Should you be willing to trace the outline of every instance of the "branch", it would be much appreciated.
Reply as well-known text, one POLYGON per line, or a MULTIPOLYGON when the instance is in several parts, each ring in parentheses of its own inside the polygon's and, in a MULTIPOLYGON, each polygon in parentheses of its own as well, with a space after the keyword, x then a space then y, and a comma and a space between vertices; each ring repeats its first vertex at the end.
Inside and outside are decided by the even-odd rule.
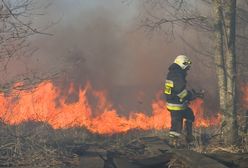
POLYGON ((196 20, 202 20, 207 18, 200 16, 196 17, 184 17, 180 18, 170 19, 163 18, 157 21, 155 21, 145 20, 149 22, 149 21, 152 23, 144 24, 143 26, 147 27, 153 30, 157 28, 159 28, 164 24, 168 23, 175 24, 180 23, 184 23, 192 25, 192 23, 189 23, 196 20))
POLYGON ((210 58, 213 59, 213 55, 209 53, 203 53, 203 51, 198 49, 186 41, 183 37, 179 35, 180 39, 190 48, 194 51, 200 54, 210 58))
POLYGON ((22 25, 33 32, 34 33, 40 34, 47 35, 51 36, 53 34, 41 32, 37 31, 38 30, 33 28, 27 24, 23 22, 19 19, 17 17, 12 11, 6 3, 5 0, 2 0, 2 2, 4 6, 4 8, 5 6, 11 16, 16 20, 22 25))

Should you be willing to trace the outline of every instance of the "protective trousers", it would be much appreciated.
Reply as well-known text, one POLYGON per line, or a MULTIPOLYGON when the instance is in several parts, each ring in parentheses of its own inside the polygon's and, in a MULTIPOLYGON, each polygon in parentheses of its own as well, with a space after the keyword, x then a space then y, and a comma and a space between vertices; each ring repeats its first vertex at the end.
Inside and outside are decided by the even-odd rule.
POLYGON ((169 110, 171 114, 171 127, 170 131, 174 131, 180 133, 182 132, 183 123, 183 119, 185 119, 185 129, 187 136, 192 136, 192 126, 195 119, 194 113, 193 112, 191 108, 187 107, 186 109, 182 110, 169 110))

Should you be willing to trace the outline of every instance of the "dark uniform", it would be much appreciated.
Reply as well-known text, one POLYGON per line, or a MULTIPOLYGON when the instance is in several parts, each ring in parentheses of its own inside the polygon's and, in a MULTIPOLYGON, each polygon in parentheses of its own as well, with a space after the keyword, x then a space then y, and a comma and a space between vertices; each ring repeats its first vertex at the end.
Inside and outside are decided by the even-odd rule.
POLYGON ((169 71, 166 79, 164 92, 166 97, 167 104, 167 108, 171 113, 171 127, 170 131, 173 131, 179 133, 182 131, 183 119, 186 119, 185 124, 186 125, 186 129, 187 137, 192 137, 192 123, 194 122, 195 118, 193 112, 189 106, 188 108, 189 101, 193 100, 194 96, 192 92, 191 92, 186 89, 186 85, 187 81, 186 82, 187 69, 182 69, 178 64, 174 63, 169 67, 169 71))

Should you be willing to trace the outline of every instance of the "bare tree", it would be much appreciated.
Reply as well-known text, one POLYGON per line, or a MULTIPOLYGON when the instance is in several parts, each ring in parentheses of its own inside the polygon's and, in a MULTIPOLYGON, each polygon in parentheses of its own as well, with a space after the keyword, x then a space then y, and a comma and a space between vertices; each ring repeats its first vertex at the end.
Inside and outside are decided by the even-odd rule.
POLYGON ((222 7, 221 0, 215 0, 217 1, 213 1, 214 11, 213 10, 214 19, 214 23, 215 41, 215 58, 216 72, 218 80, 219 95, 220 103, 220 109, 221 111, 225 111, 226 109, 226 89, 227 91, 226 84, 226 74, 224 62, 223 39, 222 19, 222 7))
MULTIPOLYGON (((31 48, 29 43, 27 39, 31 36, 38 34, 43 35, 51 35, 51 34, 43 32, 43 29, 39 30, 40 29, 34 27, 33 23, 32 18, 37 15, 41 15, 44 13, 39 13, 41 6, 36 0, 1 0, 0 3, 0 73, 4 73, 7 71, 10 61, 16 58, 27 55, 31 55, 38 49, 34 48, 31 48)), ((3 79, 0 80, 1 85, 0 90, 6 92, 12 89, 13 84, 20 81, 24 83, 30 83, 32 84, 42 81, 38 78, 46 78, 44 77, 37 76, 33 73, 30 77, 24 74, 9 80, 3 79)), ((20 87, 15 89, 22 89, 20 87)))
POLYGON ((237 120, 236 101, 236 55, 235 51, 236 27, 236 2, 235 0, 224 2, 220 0, 213 0, 214 15, 215 21, 214 25, 215 29, 215 38, 216 52, 215 56, 216 62, 216 70, 218 78, 218 83, 220 102, 220 107, 224 114, 223 117, 223 126, 222 124, 223 129, 225 144, 234 144, 237 142, 238 132, 237 120))
MULTIPOLYGON (((40 30, 34 27, 32 19, 36 15, 41 15, 44 13, 39 13, 40 6, 37 0, 0 0, 0 74, 7 73, 7 71, 10 61, 14 59, 18 59, 24 55, 31 55, 37 50, 30 47, 29 40, 28 38, 34 35, 52 35, 44 32, 43 28, 40 30)), ((1 134, 0 145, 0 166, 14 167, 35 165, 39 165, 42 167, 52 165, 53 160, 59 160, 58 155, 61 155, 56 150, 46 146, 47 139, 39 137, 41 133, 37 133, 37 129, 48 128, 47 134, 52 129, 45 124, 32 128, 32 125, 25 128, 21 125, 13 126, 7 125, 0 117, 0 130, 1 134), (45 163, 44 160, 48 160, 50 158, 48 162, 45 163)), ((53 77, 57 72, 51 72, 50 76, 37 75, 34 73, 24 74, 5 81, 1 76, 0 92, 10 92, 13 90, 26 90, 33 87, 38 83, 46 79, 53 77), (21 85, 15 85, 16 82, 21 82, 21 85)))

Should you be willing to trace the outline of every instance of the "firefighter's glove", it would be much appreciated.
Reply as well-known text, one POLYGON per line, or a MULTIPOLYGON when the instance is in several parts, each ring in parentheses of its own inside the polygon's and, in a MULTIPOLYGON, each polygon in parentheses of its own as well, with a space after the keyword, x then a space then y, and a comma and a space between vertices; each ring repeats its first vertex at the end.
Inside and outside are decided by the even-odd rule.
POLYGON ((205 94, 205 90, 199 90, 201 91, 197 92, 197 97, 203 99, 205 94))
POLYGON ((193 89, 191 91, 191 96, 192 94, 191 99, 192 100, 193 100, 197 98, 201 98, 201 100, 204 96, 205 91, 203 90, 201 90, 198 92, 193 89))

